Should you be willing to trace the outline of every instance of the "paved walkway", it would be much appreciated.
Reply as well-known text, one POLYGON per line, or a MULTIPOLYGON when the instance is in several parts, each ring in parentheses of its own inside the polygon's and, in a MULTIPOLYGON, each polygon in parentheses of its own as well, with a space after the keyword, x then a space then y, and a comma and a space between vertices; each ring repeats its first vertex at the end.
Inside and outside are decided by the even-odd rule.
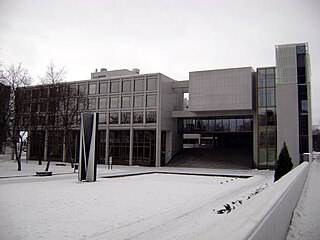
POLYGON ((320 240, 320 186, 319 188, 320 180, 320 154, 315 156, 314 160, 311 164, 310 171, 296 208, 294 212, 290 227, 287 236, 287 240, 320 240))

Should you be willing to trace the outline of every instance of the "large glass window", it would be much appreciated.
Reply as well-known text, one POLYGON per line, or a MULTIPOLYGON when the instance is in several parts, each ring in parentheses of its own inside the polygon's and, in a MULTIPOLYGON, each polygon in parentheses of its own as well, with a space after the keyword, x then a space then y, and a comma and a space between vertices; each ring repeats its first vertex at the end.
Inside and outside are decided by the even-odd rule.
POLYGON ((88 101, 88 110, 92 110, 96 109, 96 99, 94 98, 89 98, 88 101))
POLYGON ((230 131, 229 123, 229 119, 223 119, 223 131, 230 131))
POLYGON ((156 131, 148 130, 134 130, 133 143, 133 164, 143 165, 150 166, 154 166, 155 164, 155 149, 156 131))
POLYGON ((110 130, 109 135, 109 156, 111 156, 114 164, 128 164, 129 162, 130 142, 130 131, 128 130, 110 130))
POLYGON ((131 113, 129 112, 122 112, 121 115, 121 124, 130 124, 131 122, 131 113))
POLYGON ((99 98, 98 106, 99 105, 98 107, 99 109, 103 109, 107 108, 107 98, 99 98))
POLYGON ((215 124, 215 131, 222 131, 223 126, 222 125, 222 119, 216 119, 215 124))
POLYGON ((262 88, 258 89, 258 106, 260 107, 265 106, 267 105, 266 98, 266 90, 267 92, 266 88, 262 88))
POLYGON ((146 114, 146 123, 156 123, 157 117, 156 111, 147 111, 146 114))
POLYGON ((259 108, 258 111, 259 126, 266 126, 267 122, 267 117, 266 108, 259 108))
POLYGON ((90 83, 89 86, 89 95, 97 94, 96 93, 96 83, 90 83))
POLYGON ((143 95, 135 95, 134 98, 134 107, 143 107, 143 95))
POLYGON ((267 108, 266 112, 267 118, 267 125, 270 126, 275 126, 276 124, 276 112, 275 107, 270 107, 272 108, 267 108))
POLYGON ((214 132, 215 130, 215 119, 209 119, 208 122, 208 131, 210 132, 214 132))
POLYGON ((156 105, 156 95, 147 95, 147 97, 146 101, 147 99, 146 103, 147 107, 155 107, 156 105))
POLYGON ((152 90, 156 90, 156 80, 158 79, 154 78, 149 78, 151 79, 147 79, 147 89, 148 91, 152 90))
POLYGON ((108 83, 106 82, 102 82, 100 83, 99 84, 99 94, 105 94, 109 91, 107 90, 108 88, 108 83))
POLYGON ((133 123, 143 123, 143 118, 144 116, 143 111, 136 111, 138 112, 134 112, 133 115, 133 123))
POLYGON ((142 91, 144 90, 144 86, 143 84, 144 80, 142 79, 135 79, 134 82, 134 91, 142 91))
POLYGON ((110 84, 110 93, 118 93, 119 92, 119 88, 120 82, 118 81, 112 81, 110 84))
POLYGON ((275 88, 267 88, 267 106, 275 106, 275 88))
POLYGON ((243 119, 237 119, 237 131, 243 131, 244 130, 244 126, 243 119))
POLYGON ((109 124, 118 124, 119 122, 119 117, 118 112, 112 112, 110 113, 109 114, 109 124))
POLYGON ((87 94, 86 93, 87 85, 79 85, 78 90, 78 94, 82 96, 87 94))
POLYGON ((232 132, 236 132, 236 119, 230 119, 230 131, 232 132))
POLYGON ((121 107, 124 108, 130 108, 131 107, 130 100, 131 97, 129 96, 123 96, 121 102, 121 107))
POLYGON ((258 87, 265 87, 265 81, 266 83, 265 79, 266 81, 265 70, 263 69, 259 70, 258 71, 258 87))
POLYGON ((105 124, 106 122, 106 114, 104 113, 99 113, 99 123, 101 124, 105 124))
POLYGON ((301 100, 301 104, 300 102, 301 106, 301 111, 299 112, 303 113, 307 113, 308 111, 308 100, 301 100))
POLYGON ((130 92, 131 90, 131 81, 123 81, 122 84, 122 92, 130 92))
POLYGON ((110 109, 114 109, 118 108, 118 99, 120 98, 116 97, 110 97, 110 103, 109 101, 110 105, 109 107, 110 109))
POLYGON ((274 87, 275 85, 275 69, 273 68, 270 68, 266 69, 266 81, 267 79, 266 83, 267 87, 274 87))

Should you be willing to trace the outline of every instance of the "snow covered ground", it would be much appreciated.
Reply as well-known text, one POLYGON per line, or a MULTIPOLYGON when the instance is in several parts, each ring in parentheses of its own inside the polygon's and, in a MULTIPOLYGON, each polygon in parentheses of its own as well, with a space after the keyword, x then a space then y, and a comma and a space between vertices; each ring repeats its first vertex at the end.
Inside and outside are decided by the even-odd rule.
MULTIPOLYGON (((238 199, 247 199, 247 196, 255 197, 251 194, 267 184, 272 184, 273 178, 273 173, 269 171, 246 170, 246 171, 195 169, 188 169, 188 172, 198 173, 239 174, 253 175, 249 178, 217 177, 168 174, 160 174, 160 173, 118 178, 102 178, 100 177, 120 173, 155 170, 155 168, 123 167, 115 166, 113 170, 107 170, 105 166, 99 166, 98 175, 98 181, 94 183, 86 183, 78 182, 77 175, 70 170, 70 166, 53 166, 52 170, 55 175, 56 167, 60 174, 49 177, 39 177, 31 176, 38 167, 35 161, 23 165, 22 177, 0 178, 0 208, 2 220, 0 222, 0 239, 196 239, 201 232, 214 224, 218 225, 220 221, 225 215, 220 215, 215 211, 222 208, 226 204, 238 199), (23 171, 28 171, 24 176, 23 171)), ((11 161, 4 161, 0 159, 0 176, 9 176, 12 172, 17 173, 15 163, 11 161)), ((160 168, 156 171, 182 172, 182 169, 160 168)), ((236 208, 233 212, 242 206, 236 202, 236 208)), ((242 204, 250 204, 250 200, 246 200, 242 204)))
POLYGON ((320 186, 319 188, 320 180, 320 154, 317 154, 314 160, 311 165, 308 177, 297 206, 295 210, 289 230, 287 236, 286 240, 301 240, 299 239, 308 240, 320 240, 320 186))

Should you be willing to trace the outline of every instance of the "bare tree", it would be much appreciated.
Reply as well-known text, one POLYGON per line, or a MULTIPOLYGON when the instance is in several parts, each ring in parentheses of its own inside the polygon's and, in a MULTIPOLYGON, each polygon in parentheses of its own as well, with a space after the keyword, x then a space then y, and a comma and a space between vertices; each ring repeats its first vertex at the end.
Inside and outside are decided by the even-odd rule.
POLYGON ((52 84, 54 85, 63 82, 65 79, 66 72, 65 67, 59 68, 51 61, 48 65, 44 77, 40 77, 42 84, 52 84))
POLYGON ((21 64, 17 66, 11 65, 5 72, 2 81, 5 85, 10 87, 10 95, 9 99, 8 110, 5 120, 5 124, 8 128, 8 135, 14 151, 18 165, 18 171, 21 171, 21 160, 22 146, 23 138, 25 134, 26 119, 24 118, 23 109, 24 96, 20 88, 31 85, 32 79, 27 70, 28 69, 23 68, 21 64), (21 143, 19 147, 18 145, 19 141, 21 143))

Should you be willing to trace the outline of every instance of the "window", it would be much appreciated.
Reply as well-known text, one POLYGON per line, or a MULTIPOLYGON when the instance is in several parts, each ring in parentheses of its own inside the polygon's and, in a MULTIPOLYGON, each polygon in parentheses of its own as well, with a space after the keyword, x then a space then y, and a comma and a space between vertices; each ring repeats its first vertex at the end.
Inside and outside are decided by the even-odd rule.
POLYGON ((265 77, 266 79, 265 73, 265 69, 259 69, 258 72, 258 87, 265 87, 265 77))
POLYGON ((85 85, 79 85, 78 90, 78 94, 81 95, 86 95, 86 90, 87 86, 85 85))
POLYGON ((130 100, 130 96, 125 96, 123 97, 122 98, 121 103, 121 107, 124 108, 130 108, 131 107, 130 100))
POLYGON ((267 106, 275 106, 275 88, 267 88, 267 106))
POLYGON ((147 111, 146 114, 146 123, 156 123, 156 111, 147 111))
POLYGON ((236 119, 230 119, 230 131, 232 132, 236 132, 236 119))
POLYGON ((119 91, 119 81, 114 81, 109 84, 111 84, 110 87, 110 93, 118 93, 119 91))
POLYGON ((184 94, 183 92, 183 107, 184 109, 188 109, 189 107, 189 92, 185 92, 184 94))
POLYGON ((267 108, 266 113, 266 115, 267 125, 272 126, 276 125, 276 111, 274 107, 272 108, 267 108))
POLYGON ((97 94, 96 93, 96 83, 93 83, 89 84, 89 95, 97 94))
POLYGON ((47 98, 48 96, 48 89, 46 88, 42 88, 41 91, 41 97, 43 98, 47 98))
POLYGON ((130 92, 131 90, 131 81, 123 81, 122 84, 122 92, 130 92))
POLYGON ((259 108, 258 111, 259 126, 265 126, 267 122, 267 118, 266 109, 264 108, 259 108))
POLYGON ((149 78, 151 79, 147 79, 147 89, 148 91, 152 90, 156 90, 157 86, 156 85, 156 80, 158 79, 154 78, 149 78))
POLYGON ((47 110, 47 102, 41 102, 40 105, 40 112, 46 112, 47 110))
POLYGON ((134 107, 143 107, 143 96, 141 95, 138 95, 134 96, 134 107))
POLYGON ((113 113, 109 113, 109 124, 118 124, 119 120, 119 117, 117 112, 111 112, 113 113))
POLYGON ((244 129, 243 119, 237 119, 237 131, 243 131, 244 129))
POLYGON ((273 68, 270 68, 266 69, 266 79, 267 81, 266 80, 267 87, 274 87, 275 85, 275 70, 273 68))
POLYGON ((146 104, 147 107, 155 107, 156 105, 156 95, 147 95, 146 104))
POLYGON ((252 123, 251 119, 247 118, 245 118, 244 121, 244 130, 247 131, 252 131, 252 123))
POLYGON ((222 119, 216 119, 215 123, 216 121, 215 127, 215 131, 222 131, 222 119))
POLYGON ((94 98, 89 98, 88 101, 88 110, 95 110, 96 108, 96 99, 94 98))
POLYGON ((99 85, 99 94, 106 94, 108 92, 107 89, 108 83, 106 82, 101 82, 99 85))
POLYGON ((308 111, 308 101, 306 100, 301 100, 301 112, 303 113, 307 113, 308 111))
POLYGON ((110 104, 109 108, 112 109, 118 108, 118 97, 110 97, 110 104))
POLYGON ((223 119, 223 131, 229 131, 230 130, 229 125, 229 119, 223 119))
POLYGON ((143 123, 143 119, 144 115, 142 111, 138 111, 140 112, 134 112, 133 115, 133 123, 143 123))
POLYGON ((144 88, 143 83, 144 80, 142 79, 135 79, 134 82, 134 91, 141 91, 145 90, 142 88, 144 88))
POLYGON ((121 115, 121 124, 130 124, 131 120, 131 113, 129 112, 122 112, 121 115))
POLYGON ((99 109, 103 109, 107 108, 107 99, 105 98, 99 98, 99 103, 98 101, 99 106, 98 107, 99 109))
POLYGON ((106 114, 104 113, 99 113, 99 123, 101 124, 105 124, 106 122, 106 114))
POLYGON ((264 106, 266 106, 266 89, 264 88, 260 88, 262 89, 258 89, 258 105, 259 107, 264 106))

